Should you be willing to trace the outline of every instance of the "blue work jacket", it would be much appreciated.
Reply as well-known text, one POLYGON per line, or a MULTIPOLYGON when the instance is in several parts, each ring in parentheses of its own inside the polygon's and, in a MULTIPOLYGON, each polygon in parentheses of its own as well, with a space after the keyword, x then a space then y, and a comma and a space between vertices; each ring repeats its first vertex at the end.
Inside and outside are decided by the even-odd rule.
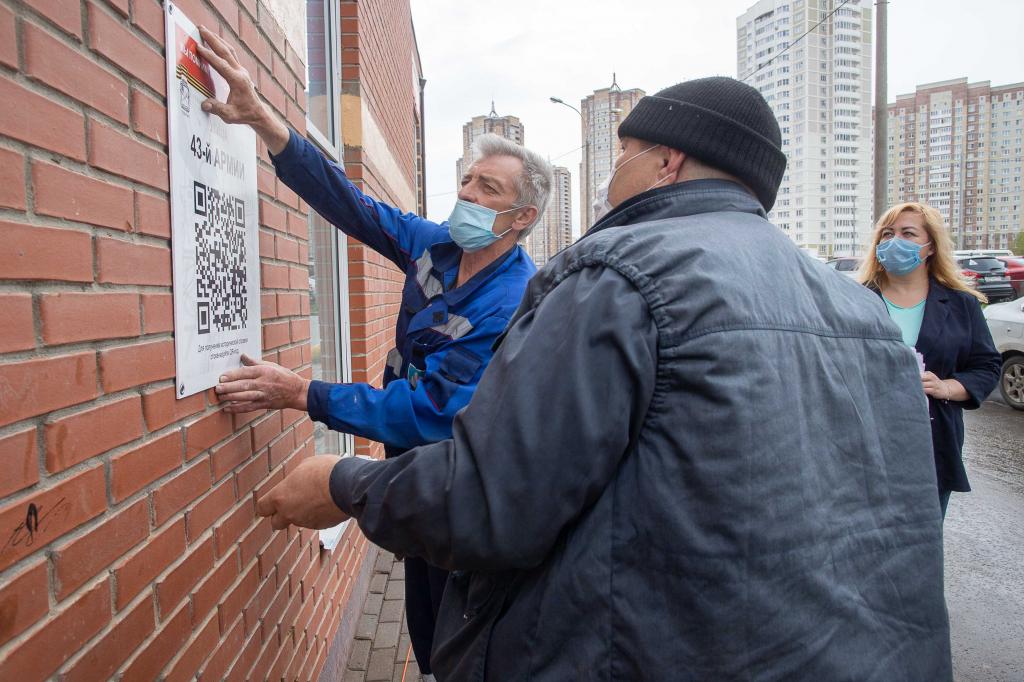
POLYGON ((455 284, 463 251, 450 238, 447 222, 437 224, 370 198, 351 183, 340 166, 326 159, 313 145, 292 131, 287 147, 272 159, 279 178, 329 222, 395 263, 406 275, 395 333, 395 347, 388 355, 382 389, 363 383, 312 382, 307 397, 309 415, 332 429, 385 443, 390 455, 416 446, 451 438, 454 414, 466 406, 492 354, 492 345, 512 317, 536 267, 523 248, 516 246, 458 288, 455 284))

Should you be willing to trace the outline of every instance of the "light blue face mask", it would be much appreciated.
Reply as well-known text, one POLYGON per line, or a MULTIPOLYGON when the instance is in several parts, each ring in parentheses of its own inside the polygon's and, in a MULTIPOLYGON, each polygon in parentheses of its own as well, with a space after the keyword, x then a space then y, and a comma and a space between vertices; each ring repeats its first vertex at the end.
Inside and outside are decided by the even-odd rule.
POLYGON ((876 256, 878 261, 887 272, 897 276, 907 275, 921 265, 920 251, 931 243, 922 245, 899 237, 895 237, 880 243, 876 248, 876 256))
POLYGON ((500 212, 489 208, 459 199, 449 218, 449 231, 454 242, 466 252, 474 252, 482 249, 492 244, 511 231, 511 228, 499 234, 493 233, 493 225, 498 215, 521 209, 523 206, 514 207, 500 212))

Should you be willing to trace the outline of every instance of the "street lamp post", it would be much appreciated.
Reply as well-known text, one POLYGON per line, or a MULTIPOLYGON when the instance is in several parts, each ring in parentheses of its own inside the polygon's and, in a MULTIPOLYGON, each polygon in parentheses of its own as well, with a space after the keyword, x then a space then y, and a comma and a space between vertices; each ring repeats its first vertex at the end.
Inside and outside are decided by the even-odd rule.
POLYGON ((561 104, 573 110, 580 115, 581 120, 583 116, 581 111, 577 108, 559 98, 555 97, 551 97, 549 98, 552 103, 561 104))
POLYGON ((583 196, 583 201, 580 207, 580 218, 581 222, 580 231, 581 235, 583 232, 583 223, 587 223, 587 216, 589 208, 589 188, 590 166, 591 162, 590 155, 590 144, 589 137, 584 129, 585 120, 581 110, 559 98, 553 96, 548 99, 553 103, 560 104, 569 108, 576 112, 580 116, 581 124, 581 133, 584 141, 583 148, 583 168, 581 173, 580 182, 581 192, 583 196))

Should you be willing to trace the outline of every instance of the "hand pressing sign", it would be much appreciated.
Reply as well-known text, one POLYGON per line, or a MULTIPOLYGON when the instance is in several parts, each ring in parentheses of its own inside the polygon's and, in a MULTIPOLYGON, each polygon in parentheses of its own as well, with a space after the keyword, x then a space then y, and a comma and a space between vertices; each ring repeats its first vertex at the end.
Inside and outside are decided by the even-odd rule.
POLYGON ((320 455, 305 459, 280 483, 258 500, 256 507, 257 514, 262 517, 270 517, 272 528, 279 530, 291 525, 314 529, 330 528, 348 519, 347 515, 338 508, 331 496, 329 486, 331 472, 341 457, 329 455, 320 455))
POLYGON ((264 141, 272 154, 279 154, 287 145, 289 138, 289 130, 260 99, 250 74, 240 63, 233 47, 204 26, 199 26, 199 32, 206 45, 197 45, 200 56, 225 79, 230 89, 226 102, 221 102, 213 98, 206 99, 202 104, 202 111, 216 115, 228 123, 250 125, 264 141))
POLYGON ((225 372, 220 378, 220 382, 215 388, 219 401, 226 403, 225 411, 231 413, 239 413, 265 409, 280 409, 289 408, 307 411, 307 397, 310 381, 286 368, 271 362, 250 359, 246 354, 241 356, 243 367, 225 372))

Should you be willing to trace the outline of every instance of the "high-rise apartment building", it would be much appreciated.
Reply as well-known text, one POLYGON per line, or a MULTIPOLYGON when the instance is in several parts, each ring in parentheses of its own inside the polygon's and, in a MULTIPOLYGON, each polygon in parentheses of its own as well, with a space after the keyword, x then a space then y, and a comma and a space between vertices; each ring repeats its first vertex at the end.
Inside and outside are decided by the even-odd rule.
POLYGON ((580 166, 581 206, 581 234, 594 223, 592 205, 597 186, 611 173, 613 163, 619 151, 617 128, 645 93, 639 88, 621 90, 613 73, 613 81, 609 87, 597 90, 581 101, 582 135, 584 143, 583 156, 580 166))
POLYGON ((887 195, 889 205, 906 201, 918 201, 930 204, 943 214, 957 248, 1012 248, 1016 235, 1024 231, 1024 185, 1022 181, 1022 138, 1024 134, 1024 83, 993 87, 988 81, 968 83, 966 77, 918 86, 915 93, 899 96, 888 107, 888 180, 887 195))
POLYGON ((760 90, 779 120, 788 165, 776 203, 769 218, 799 245, 823 257, 859 254, 872 227, 872 149, 871 88, 872 12, 869 0, 851 0, 841 7, 841 0, 762 0, 737 19, 737 77, 760 90))
POLYGON ((516 116, 498 116, 493 101, 489 114, 474 117, 463 126, 463 156, 457 160, 457 183, 461 182, 462 177, 473 161, 473 146, 477 138, 485 134, 492 133, 500 136, 522 145, 524 144, 524 126, 516 116))
POLYGON ((571 177, 568 168, 554 165, 551 198, 541 220, 526 239, 526 249, 538 267, 544 264, 559 251, 568 246, 572 241, 572 218, 570 181, 571 177))

